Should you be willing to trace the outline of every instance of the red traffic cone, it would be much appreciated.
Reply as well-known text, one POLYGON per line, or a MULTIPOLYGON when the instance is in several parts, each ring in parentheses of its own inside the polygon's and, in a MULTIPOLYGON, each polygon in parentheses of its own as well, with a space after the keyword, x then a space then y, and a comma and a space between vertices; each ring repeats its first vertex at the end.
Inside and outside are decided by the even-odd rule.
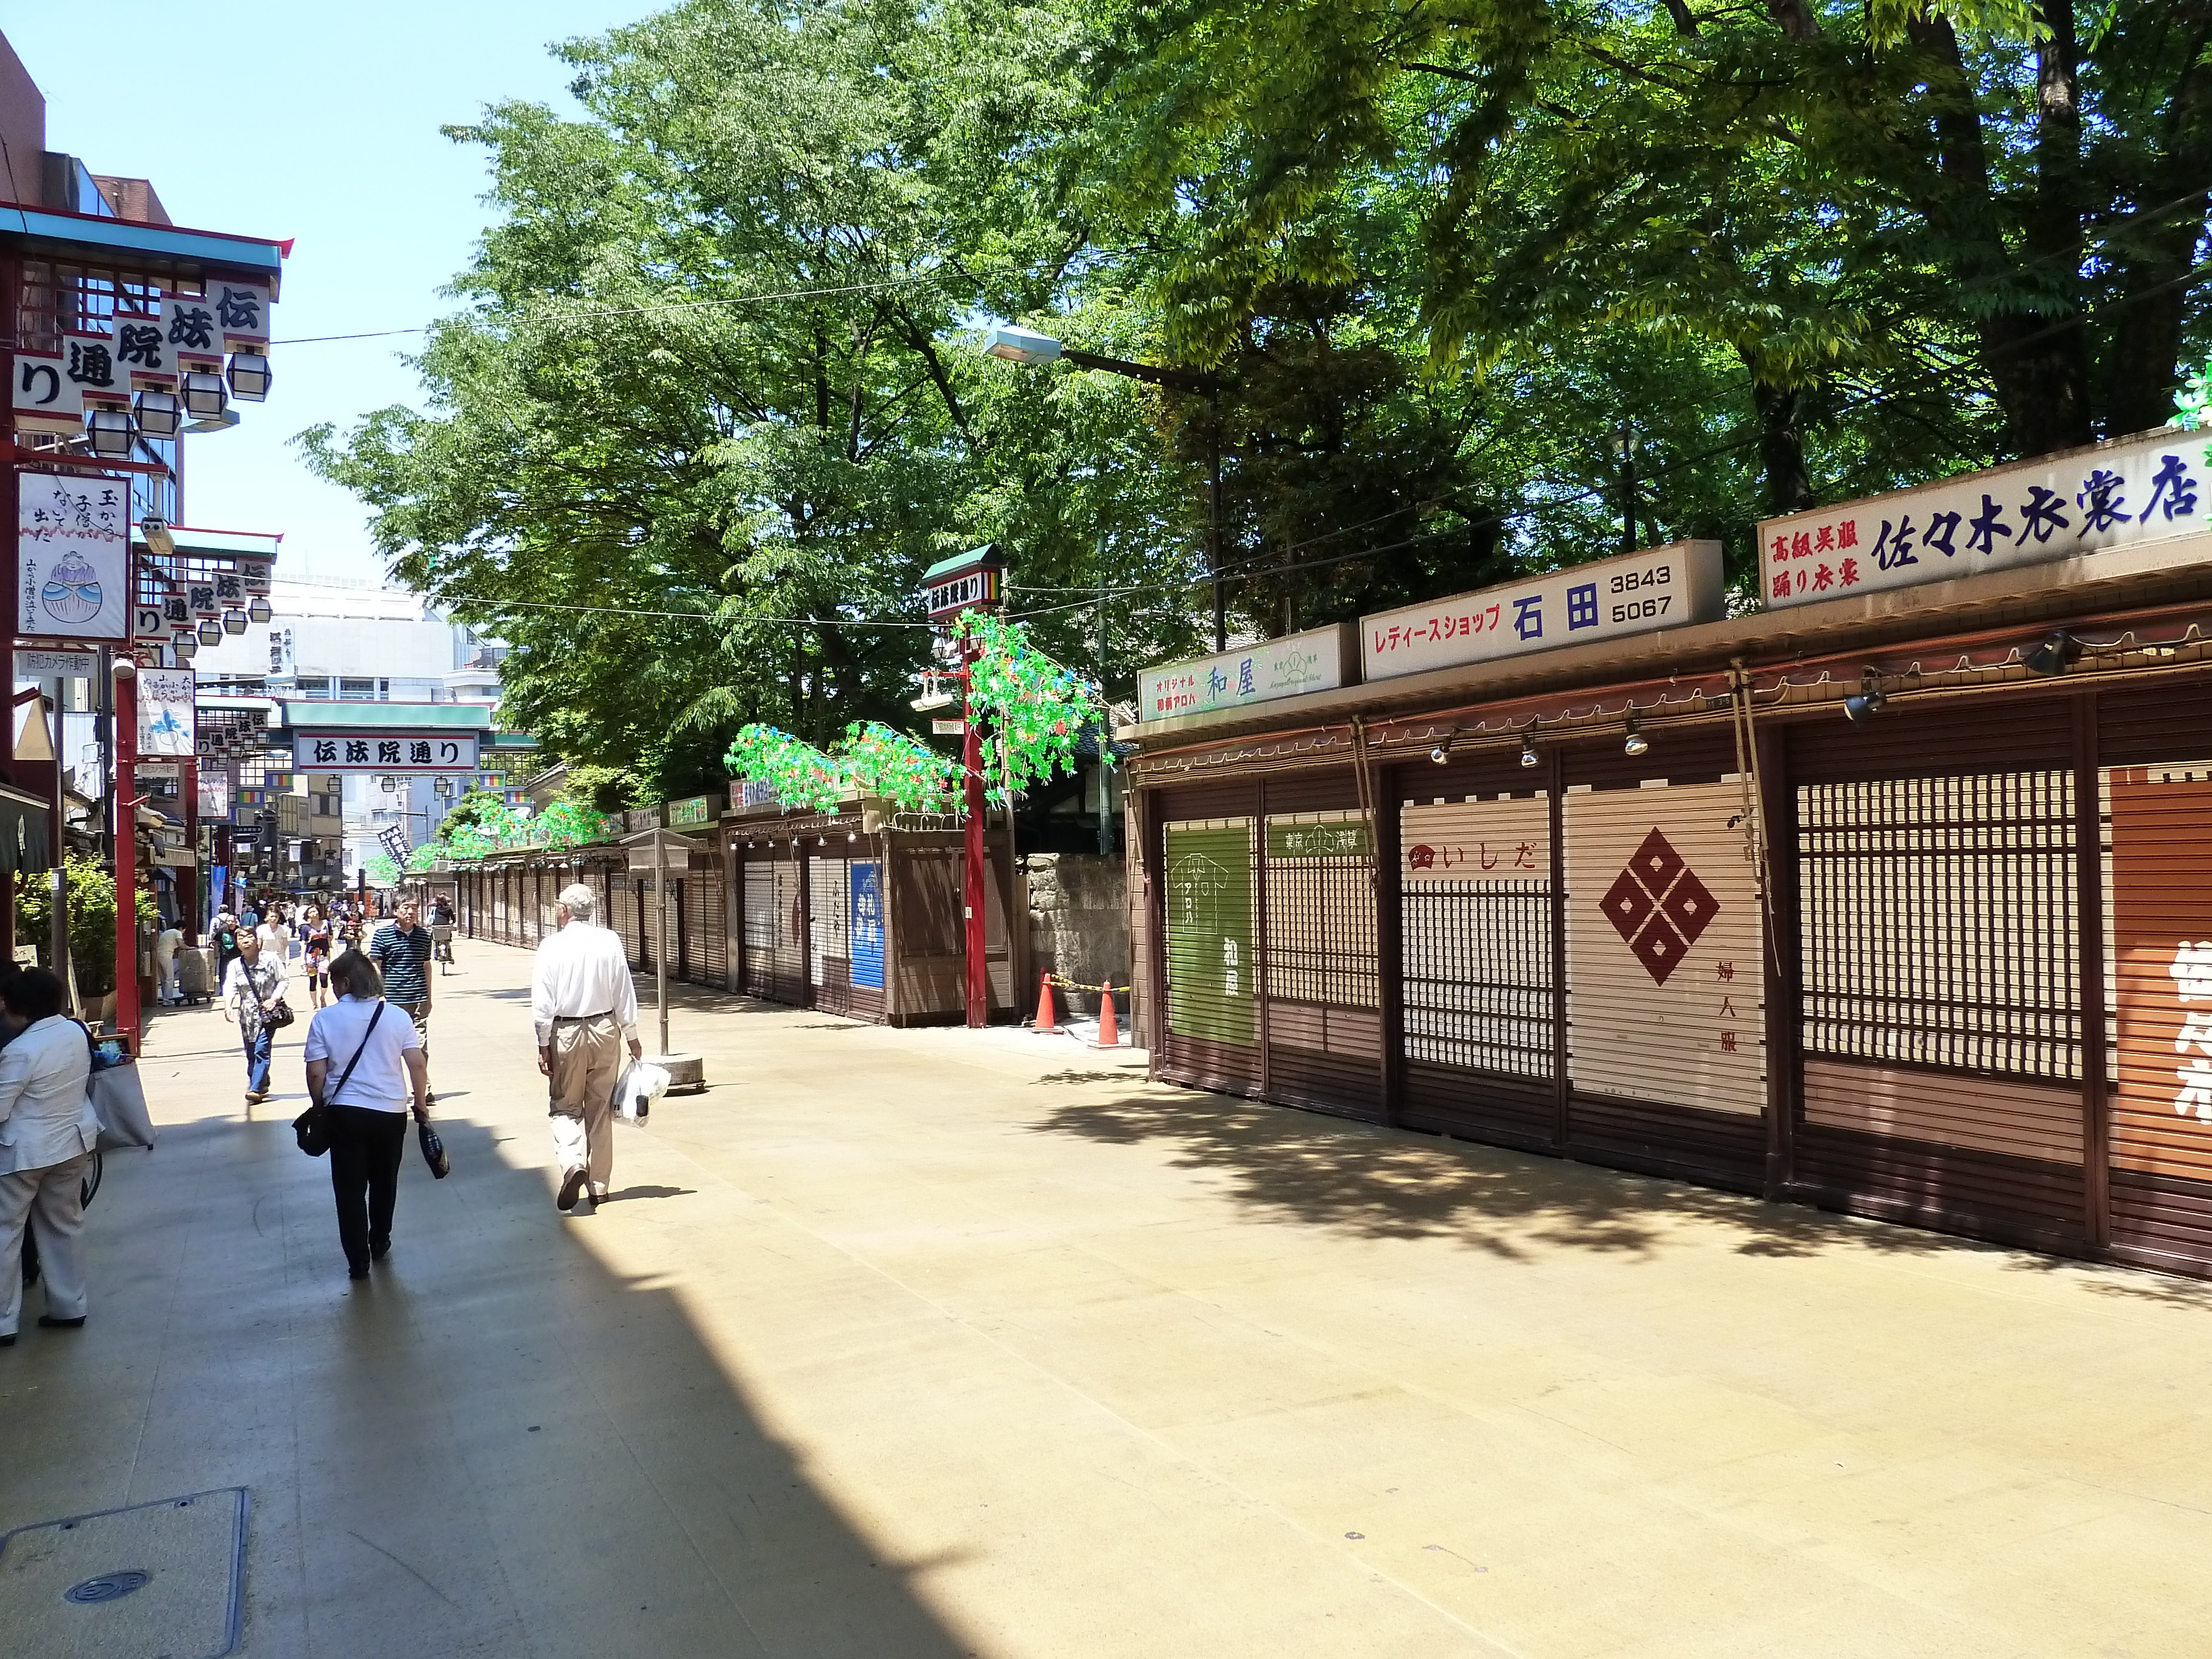
POLYGON ((1115 1007, 1110 987, 1102 988, 1102 996, 1099 1031, 1095 1046, 1100 1048, 1120 1046, 1115 1007))
POLYGON ((1039 1002, 1031 1030, 1041 1034, 1053 1034, 1060 1030, 1054 1016, 1051 975, 1048 970, 1042 975, 1039 1002))

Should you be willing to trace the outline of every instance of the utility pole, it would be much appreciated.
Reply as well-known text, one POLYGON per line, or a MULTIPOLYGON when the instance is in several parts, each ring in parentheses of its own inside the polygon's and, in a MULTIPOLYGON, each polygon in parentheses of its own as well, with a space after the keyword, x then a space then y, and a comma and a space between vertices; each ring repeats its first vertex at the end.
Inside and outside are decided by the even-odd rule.
POLYGON ((1220 411, 1218 383, 1210 382, 1207 392, 1207 447, 1209 471, 1208 558, 1215 651, 1226 650, 1225 608, 1222 567, 1224 553, 1221 459, 1220 455, 1220 411))
POLYGON ((973 694, 973 666, 981 654, 980 643, 971 637, 963 641, 962 664, 965 828, 963 869, 963 939, 965 1024, 973 1030, 988 1024, 988 987, 986 956, 988 901, 985 848, 986 800, 978 707, 973 694))
POLYGON ((1617 429, 1613 443, 1620 458, 1622 524, 1621 551, 1626 555, 1638 550, 1637 523, 1638 513, 1638 489, 1636 465, 1638 441, 1632 428, 1625 422, 1617 429))
POLYGON ((670 1053, 667 983, 667 886, 665 828, 657 824, 654 830, 657 933, 655 959, 659 1055, 665 1056, 670 1053))

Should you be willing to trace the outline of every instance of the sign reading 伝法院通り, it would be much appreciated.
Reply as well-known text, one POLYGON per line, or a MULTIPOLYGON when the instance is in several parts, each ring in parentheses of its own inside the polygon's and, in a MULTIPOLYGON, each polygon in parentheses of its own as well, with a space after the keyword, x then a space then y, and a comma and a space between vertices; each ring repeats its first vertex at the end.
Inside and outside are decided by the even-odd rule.
POLYGON ((18 637, 125 640, 129 635, 131 617, 127 538, 129 503, 126 485, 117 480, 26 472, 20 478, 18 637))
POLYGON ((477 737, 474 732, 420 732, 360 735, 341 732, 301 732, 293 738, 294 769, 330 773, 430 773, 475 771, 477 765, 477 737))
POLYGON ((1139 676, 1139 721, 1146 721, 1267 701, 1344 685, 1349 654, 1346 625, 1337 624, 1259 643, 1243 649, 1142 671, 1139 676))
POLYGON ((1358 623, 1363 672, 1369 681, 1534 653, 1555 648, 1718 620, 1724 611, 1721 545, 1717 542, 1688 541, 1568 568, 1525 580, 1364 617, 1358 623))
POLYGON ((2045 457, 1958 478, 1760 523, 1760 582, 1767 606, 1776 608, 1970 575, 2201 532, 2212 526, 2212 500, 2203 496, 2212 475, 2206 434, 2163 428, 2058 457, 2045 457))

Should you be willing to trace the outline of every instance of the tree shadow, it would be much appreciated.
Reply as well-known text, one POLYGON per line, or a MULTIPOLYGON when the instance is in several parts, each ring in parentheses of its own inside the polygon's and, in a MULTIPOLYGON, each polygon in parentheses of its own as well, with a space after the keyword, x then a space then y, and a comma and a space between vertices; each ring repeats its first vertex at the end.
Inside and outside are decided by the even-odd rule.
MULTIPOLYGON (((1218 1177, 1229 1198, 1254 1219, 1328 1227, 1363 1237, 1408 1240, 1446 1239, 1507 1261, 1532 1261, 1547 1250, 1585 1251, 1629 1258, 1651 1258, 1686 1224, 1712 1224, 1734 1235, 1738 1255, 1787 1258, 1808 1256, 1841 1246, 1910 1255, 1999 1249, 1968 1240, 1842 1217, 1707 1188, 1476 1143, 1160 1085, 1156 1094, 1060 1103, 1031 1126, 1036 1133, 1073 1135, 1105 1145, 1165 1146, 1174 1166, 1218 1177)), ((1127 1076, 1071 1073, 1041 1082, 1128 1082, 1127 1076)))
MULTIPOLYGON (((950 1659, 972 1652, 925 1604, 916 1581, 958 1554, 890 1556, 862 1534, 732 1378, 732 1328, 702 1328, 665 1273, 630 1279, 611 1270, 554 1209, 544 1170, 509 1164, 493 1127, 453 1119, 441 1124, 454 1173, 435 1183, 410 1152, 404 1164, 391 1257, 364 1283, 349 1284, 337 1243, 326 1162, 301 1158, 286 1127, 233 1121, 166 1123, 157 1152, 115 1162, 87 1228, 94 1319, 71 1342, 27 1342, 6 1352, 11 1454, 0 1462, 0 1529, 175 1492, 250 1486, 244 1653, 404 1653, 431 1659, 516 1659, 555 1651, 950 1659)), ((641 1184, 617 1198, 691 1197, 688 1189, 641 1184)))

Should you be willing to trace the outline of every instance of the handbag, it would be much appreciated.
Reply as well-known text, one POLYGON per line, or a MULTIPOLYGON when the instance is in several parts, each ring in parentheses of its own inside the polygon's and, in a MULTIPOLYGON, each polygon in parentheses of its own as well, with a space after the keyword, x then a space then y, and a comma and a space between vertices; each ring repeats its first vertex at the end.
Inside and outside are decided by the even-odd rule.
POLYGON ((418 1122, 418 1142, 424 1159, 434 1178, 442 1180, 450 1173, 450 1164, 441 1139, 427 1121, 418 1122))
POLYGON ((387 1005, 380 1000, 362 1039, 335 1086, 327 1091, 324 1100, 314 1103, 292 1123, 300 1149, 309 1157, 321 1157, 330 1146, 328 1119, 325 1109, 349 1079, 387 1005))
POLYGON ((281 997, 274 1005, 264 1011, 262 1021, 264 1029, 281 1030, 295 1023, 295 1016, 286 1000, 281 997))

